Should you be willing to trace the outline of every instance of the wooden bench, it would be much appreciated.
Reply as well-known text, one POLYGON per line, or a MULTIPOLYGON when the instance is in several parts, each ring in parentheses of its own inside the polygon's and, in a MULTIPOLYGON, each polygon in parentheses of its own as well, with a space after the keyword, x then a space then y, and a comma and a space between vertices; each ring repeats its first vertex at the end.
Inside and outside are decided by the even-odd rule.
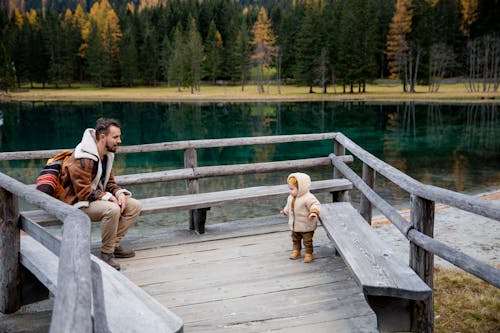
MULTIPOLYGON (((99 310, 105 312, 105 317, 110 331, 119 333, 124 332, 183 332, 183 320, 159 303, 143 290, 107 264, 91 255, 92 263, 98 265, 102 275, 102 282, 104 295, 104 309, 99 310)), ((58 257, 31 237, 26 235, 21 237, 21 263, 32 272, 39 281, 57 297, 57 289, 58 257)), ((98 311, 93 306, 93 316, 103 316, 98 311)))
POLYGON ((349 202, 338 202, 331 204, 323 204, 321 208, 320 220, 327 233, 361 288, 368 303, 375 313, 377 318, 377 324, 380 331, 410 331, 412 317, 418 306, 416 302, 425 300, 432 295, 432 291, 408 265, 395 255, 389 246, 378 237, 371 227, 353 207, 349 202))
MULTIPOLYGON (((250 200, 274 198, 275 197, 286 197, 289 192, 287 184, 283 185, 262 186, 212 192, 182 195, 157 197, 151 198, 141 199, 142 207, 141 215, 146 215, 168 211, 196 209, 200 218, 195 221, 195 230, 200 233, 204 233, 206 217, 206 211, 213 206, 218 206, 231 203, 246 202, 250 200)), ((311 185, 311 192, 315 193, 322 192, 333 192, 344 191, 352 189, 352 183, 345 179, 330 179, 328 180, 314 181, 311 185)), ((48 225, 60 222, 55 217, 42 210, 22 211, 22 215, 26 218, 41 225, 48 225)))

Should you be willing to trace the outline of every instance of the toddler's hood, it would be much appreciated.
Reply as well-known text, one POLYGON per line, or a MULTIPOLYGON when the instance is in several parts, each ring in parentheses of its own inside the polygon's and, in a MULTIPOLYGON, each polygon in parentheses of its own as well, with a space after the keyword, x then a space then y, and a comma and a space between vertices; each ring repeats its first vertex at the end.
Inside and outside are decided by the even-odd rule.
POLYGON ((293 173, 288 176, 287 179, 287 183, 290 178, 290 177, 294 177, 297 179, 298 185, 298 192, 297 197, 301 196, 306 193, 310 191, 311 180, 310 176, 304 173, 296 172, 298 173, 293 173))

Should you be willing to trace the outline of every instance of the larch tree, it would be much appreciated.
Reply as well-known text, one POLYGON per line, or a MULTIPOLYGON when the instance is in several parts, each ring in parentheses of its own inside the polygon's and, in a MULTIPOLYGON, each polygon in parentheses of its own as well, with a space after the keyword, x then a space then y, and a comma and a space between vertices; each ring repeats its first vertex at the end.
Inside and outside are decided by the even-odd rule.
POLYGON ((470 29, 471 27, 477 19, 478 15, 477 11, 478 9, 478 0, 460 0, 461 7, 462 17, 461 27, 462 31, 466 37, 470 37, 470 29))
POLYGON ((407 34, 411 31, 413 14, 412 0, 397 0, 395 7, 395 12, 391 21, 387 38, 387 47, 386 52, 388 59, 388 65, 392 80, 400 77, 403 81, 403 90, 407 92, 407 84, 410 78, 407 75, 409 45, 407 39, 407 34))
POLYGON ((264 92, 264 76, 265 72, 269 71, 272 61, 272 60, 276 53, 276 48, 275 43, 276 39, 272 30, 272 25, 270 19, 268 18, 266 9, 261 6, 257 20, 252 28, 253 38, 251 43, 254 47, 252 58, 257 67, 258 83, 258 93, 260 94, 264 92))
POLYGON ((83 81, 84 79, 86 56, 86 51, 88 47, 88 41, 90 33, 90 28, 91 24, 87 13, 85 12, 80 4, 78 4, 74 12, 73 17, 75 27, 79 30, 81 42, 78 49, 77 58, 78 56, 77 71, 78 77, 80 81, 83 81))
POLYGON ((94 3, 90 11, 90 16, 92 20, 96 22, 96 24, 104 51, 104 61, 106 65, 105 68, 108 72, 103 76, 106 80, 110 79, 110 82, 105 82, 106 85, 112 82, 114 74, 118 73, 119 65, 120 41, 122 34, 118 17, 108 0, 102 0, 99 2, 94 3))

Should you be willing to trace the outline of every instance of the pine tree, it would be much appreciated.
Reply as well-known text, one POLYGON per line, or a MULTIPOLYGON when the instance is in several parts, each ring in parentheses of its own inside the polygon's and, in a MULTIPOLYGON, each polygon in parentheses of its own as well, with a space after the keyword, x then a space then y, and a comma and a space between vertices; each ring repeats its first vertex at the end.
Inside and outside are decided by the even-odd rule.
POLYGON ((161 44, 160 51, 160 66, 161 72, 165 81, 166 81, 168 85, 170 85, 169 78, 170 59, 173 51, 171 42, 167 34, 166 33, 161 44))
POLYGON ((221 73, 221 69, 223 48, 223 43, 221 33, 217 29, 215 22, 212 20, 210 23, 208 33, 205 42, 206 57, 204 63, 205 71, 207 74, 209 79, 215 84, 216 80, 221 73))
POLYGON ((309 93, 313 93, 313 86, 318 76, 318 61, 320 57, 320 52, 318 48, 320 44, 317 39, 317 14, 312 5, 307 5, 305 9, 305 13, 298 36, 296 46, 297 53, 296 76, 300 83, 302 83, 309 87, 309 93))
POLYGON ((107 55, 102 43, 99 30, 97 26, 96 22, 92 21, 90 31, 88 42, 88 46, 86 51, 87 57, 87 71, 92 83, 98 87, 102 87, 110 81, 109 74, 110 69, 106 61, 107 55))
POLYGON ((154 86, 156 85, 160 70, 160 51, 157 38, 155 29, 149 24, 147 24, 144 30, 143 42, 140 48, 141 70, 143 79, 145 83, 154 86))
POLYGON ((11 60, 2 42, 0 40, 0 90, 6 91, 11 88, 15 85, 15 77, 13 65, 11 60))
POLYGON ((202 65, 204 54, 204 50, 200 33, 199 33, 197 28, 195 19, 191 18, 187 37, 187 41, 185 45, 185 49, 186 51, 185 55, 186 81, 187 85, 191 88, 191 93, 194 93, 194 90, 200 91, 200 83, 202 72, 202 65))
POLYGON ((138 57, 137 46, 136 41, 135 30, 133 26, 128 26, 124 31, 122 38, 120 42, 120 62, 121 82, 129 87, 134 85, 135 81, 138 77, 139 70, 138 69, 138 57))
POLYGON ((183 82, 183 77, 185 72, 184 65, 184 39, 180 24, 178 24, 174 31, 174 35, 173 46, 171 54, 169 59, 168 76, 168 81, 177 86, 179 92, 181 91, 181 87, 183 82))

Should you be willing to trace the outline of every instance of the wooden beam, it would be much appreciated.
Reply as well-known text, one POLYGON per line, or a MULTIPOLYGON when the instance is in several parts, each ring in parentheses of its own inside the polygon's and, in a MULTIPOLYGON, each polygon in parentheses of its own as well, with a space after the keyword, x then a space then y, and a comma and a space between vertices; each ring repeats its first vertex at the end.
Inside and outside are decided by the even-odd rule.
POLYGON ((21 273, 19 263, 20 240, 19 236, 20 232, 18 224, 19 216, 19 206, 17 197, 12 193, 0 186, 0 312, 5 313, 12 313, 18 310, 21 305, 21 273))
POLYGON ((430 185, 425 185, 410 177, 401 171, 382 161, 363 149, 341 133, 334 139, 344 145, 350 152, 372 168, 378 173, 382 175, 403 189, 410 193, 434 202, 443 203, 467 211, 493 219, 500 222, 500 209, 491 202, 485 202, 471 196, 430 185))
POLYGON ((401 216, 397 210, 386 202, 376 193, 364 183, 364 181, 339 159, 335 155, 331 154, 332 163, 339 168, 348 180, 352 181, 353 185, 365 195, 371 203, 381 211, 398 229, 405 237, 417 245, 434 254, 446 260, 460 268, 474 275, 499 288, 500 288, 500 270, 469 256, 438 241, 416 230, 401 216))
MULTIPOLYGON (((365 195, 361 194, 359 209, 361 215, 371 226, 372 216, 372 207, 371 203, 365 195)), ((362 173, 362 177, 363 181, 367 184, 369 188, 373 189, 375 182, 375 174, 374 170, 365 163, 363 163, 362 173)))
MULTIPOLYGON (((246 137, 222 139, 208 139, 157 143, 126 146, 119 147, 117 153, 134 153, 179 150, 220 147, 239 146, 249 145, 270 144, 326 140, 335 138, 338 133, 320 133, 316 134, 307 134, 287 135, 252 137, 246 137)), ((50 158, 62 151, 69 148, 59 149, 31 151, 4 152, 0 153, 0 161, 5 160, 25 160, 50 158)))
MULTIPOLYGON (((331 166, 331 160, 327 157, 314 158, 291 160, 274 162, 252 163, 245 164, 223 165, 195 167, 187 167, 183 169, 179 169, 144 173, 124 175, 120 175, 115 177, 117 183, 121 185, 141 184, 159 182, 181 180, 187 180, 212 177, 263 173, 267 173, 281 171, 312 168, 322 166, 331 166)), ((346 163, 350 163, 354 160, 351 155, 346 155, 341 158, 346 163)))
MULTIPOLYGON (((434 220, 435 206, 434 202, 412 195, 411 196, 411 222, 415 230, 417 230, 429 237, 433 237, 434 227, 434 220)), ((410 266, 431 289, 433 289, 434 273, 434 255, 412 242, 410 242, 410 266)), ((430 333, 434 332, 434 304, 433 293, 425 300, 416 302, 412 319, 412 332, 430 333)))

